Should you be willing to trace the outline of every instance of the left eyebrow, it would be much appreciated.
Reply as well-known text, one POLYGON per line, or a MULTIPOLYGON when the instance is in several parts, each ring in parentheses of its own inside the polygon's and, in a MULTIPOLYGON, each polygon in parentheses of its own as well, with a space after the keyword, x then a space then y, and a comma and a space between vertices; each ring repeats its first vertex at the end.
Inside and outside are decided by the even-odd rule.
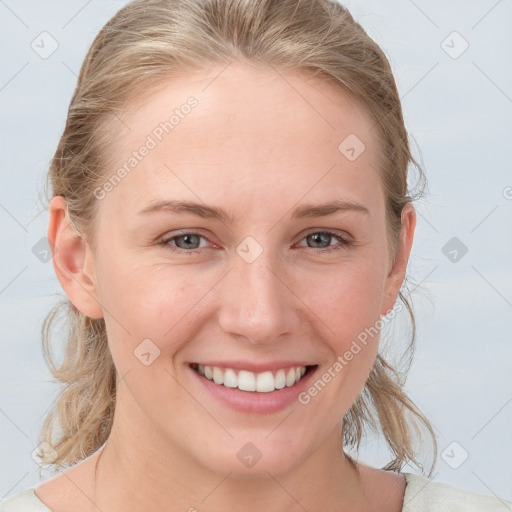
POLYGON ((340 200, 322 204, 315 204, 307 203, 295 209, 292 214, 292 218, 311 218, 327 216, 340 212, 352 211, 359 212, 369 215, 369 210, 364 206, 358 203, 340 200))
MULTIPOLYGON (((140 215, 164 211, 177 214, 182 213, 186 213, 196 215, 205 218, 211 218, 220 220, 226 223, 233 223, 234 217, 225 210, 219 207, 208 206, 199 203, 186 201, 171 201, 165 200, 150 204, 137 213, 140 215)), ((296 208, 292 213, 292 218, 314 218, 332 215, 336 213, 349 211, 360 212, 369 215, 369 210, 364 206, 358 203, 340 200, 322 204, 317 204, 307 203, 296 208)))

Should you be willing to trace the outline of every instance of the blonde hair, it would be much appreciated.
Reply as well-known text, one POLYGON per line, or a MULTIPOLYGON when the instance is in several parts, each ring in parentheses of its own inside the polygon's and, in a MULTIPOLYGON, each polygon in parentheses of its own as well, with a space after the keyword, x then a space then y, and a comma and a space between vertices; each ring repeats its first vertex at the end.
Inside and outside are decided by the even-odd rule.
MULTIPOLYGON (((402 226, 401 215, 403 206, 414 199, 407 194, 408 165, 413 163, 424 181, 424 175, 411 153, 396 85, 386 56, 344 7, 330 0, 135 0, 121 9, 97 35, 83 62, 63 133, 49 169, 47 185, 51 185, 52 195, 63 196, 67 202, 70 219, 78 233, 94 248, 94 224, 97 201, 93 191, 101 184, 108 166, 109 122, 131 102, 148 94, 176 74, 240 60, 281 70, 300 70, 320 77, 350 93, 373 116, 381 145, 379 168, 386 197, 386 218, 390 251, 395 255, 402 226)), ((63 385, 43 425, 40 441, 49 443, 58 454, 40 454, 43 464, 50 464, 55 472, 61 467, 72 465, 91 455, 105 443, 112 427, 116 396, 116 371, 107 342, 104 319, 89 319, 66 300, 53 308, 42 325, 43 353, 54 378, 63 385), (50 332, 60 310, 67 325, 65 353, 60 364, 55 362, 50 343, 50 332)), ((433 442, 434 466, 437 455, 436 437, 430 423, 403 390, 414 347, 416 327, 411 305, 402 290, 399 296, 412 318, 412 335, 405 353, 410 355, 408 367, 400 373, 379 353, 364 388, 343 419, 343 445, 358 450, 366 427, 382 433, 394 457, 383 469, 398 471, 409 461, 424 469, 417 459, 413 431, 421 438, 420 426, 426 428, 433 442)))

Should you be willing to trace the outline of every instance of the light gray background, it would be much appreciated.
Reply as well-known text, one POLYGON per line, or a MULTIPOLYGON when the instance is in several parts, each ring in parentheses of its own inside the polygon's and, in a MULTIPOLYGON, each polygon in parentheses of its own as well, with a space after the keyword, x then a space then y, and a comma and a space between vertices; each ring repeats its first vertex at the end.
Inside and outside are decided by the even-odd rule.
MULTIPOLYGON (((512 500, 512 291, 511 254, 512 180, 510 146, 512 134, 512 69, 510 65, 512 4, 511 0, 445 1, 408 0, 344 2, 367 31, 383 48, 391 61, 402 100, 407 127, 416 142, 415 155, 421 158, 429 180, 430 195, 416 205, 419 217, 409 272, 415 283, 421 283, 414 296, 419 331, 416 356, 406 387, 412 398, 427 415, 439 434, 439 458, 433 479, 512 500), (441 250, 452 237, 457 237, 469 251, 453 263, 441 250), (464 39, 470 47, 454 59, 465 46, 464 39)), ((62 293, 50 262, 42 263, 31 250, 46 233, 47 215, 38 200, 48 163, 61 133, 80 64, 97 31, 126 2, 107 0, 26 1, 0 0, 0 34, 2 63, 0 67, 1 143, 0 231, 2 239, 0 262, 0 386, 0 499, 39 482, 38 466, 31 456, 43 418, 57 391, 40 353, 40 327, 46 313, 62 293), (53 54, 44 60, 30 46, 46 30, 60 45, 53 54)), ((370 436, 360 453, 363 461, 380 467, 390 460, 382 442, 370 436)))

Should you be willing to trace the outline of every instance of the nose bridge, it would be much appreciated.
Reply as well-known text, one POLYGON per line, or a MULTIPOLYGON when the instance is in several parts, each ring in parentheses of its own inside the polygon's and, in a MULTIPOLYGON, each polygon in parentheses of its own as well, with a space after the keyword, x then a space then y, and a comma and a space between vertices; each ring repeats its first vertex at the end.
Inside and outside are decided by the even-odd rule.
POLYGON ((290 302, 290 292, 284 283, 285 279, 282 275, 282 267, 270 248, 264 247, 254 239, 248 238, 237 247, 233 260, 233 267, 226 279, 220 315, 221 326, 225 332, 243 336, 255 343, 270 343, 283 334, 289 331, 292 314, 290 302))

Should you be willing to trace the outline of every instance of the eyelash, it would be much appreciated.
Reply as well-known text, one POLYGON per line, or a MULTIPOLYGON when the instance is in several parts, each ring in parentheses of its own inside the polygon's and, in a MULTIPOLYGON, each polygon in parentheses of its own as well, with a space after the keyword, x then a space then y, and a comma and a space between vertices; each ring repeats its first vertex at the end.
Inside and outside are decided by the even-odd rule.
MULTIPOLYGON (((353 245, 353 242, 332 231, 326 230, 320 231, 313 231, 305 235, 300 241, 314 234, 324 234, 329 235, 336 239, 339 243, 339 244, 326 248, 309 248, 316 252, 323 253, 329 253, 335 251, 340 251, 353 245)), ((185 250, 172 246, 169 242, 175 239, 189 235, 193 235, 206 240, 211 243, 204 235, 194 232, 185 231, 174 235, 170 237, 166 237, 158 242, 159 245, 174 252, 190 255, 198 254, 202 253, 202 249, 197 249, 185 250)))

